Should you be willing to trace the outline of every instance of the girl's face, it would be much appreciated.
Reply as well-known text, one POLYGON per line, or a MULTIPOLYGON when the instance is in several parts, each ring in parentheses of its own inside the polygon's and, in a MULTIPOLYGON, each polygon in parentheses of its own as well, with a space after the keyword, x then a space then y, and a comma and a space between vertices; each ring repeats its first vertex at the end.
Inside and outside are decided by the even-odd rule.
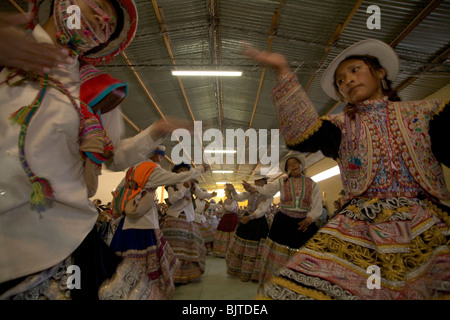
POLYGON ((365 100, 370 100, 383 98, 383 93, 381 83, 381 79, 386 76, 386 72, 384 69, 372 71, 370 67, 363 61, 359 60, 347 60, 340 64, 336 71, 336 84, 341 95, 347 103, 356 104, 365 100))
POLYGON ((300 162, 295 158, 291 158, 287 160, 286 165, 286 169, 289 173, 289 176, 296 177, 300 177, 302 173, 302 167, 300 162))

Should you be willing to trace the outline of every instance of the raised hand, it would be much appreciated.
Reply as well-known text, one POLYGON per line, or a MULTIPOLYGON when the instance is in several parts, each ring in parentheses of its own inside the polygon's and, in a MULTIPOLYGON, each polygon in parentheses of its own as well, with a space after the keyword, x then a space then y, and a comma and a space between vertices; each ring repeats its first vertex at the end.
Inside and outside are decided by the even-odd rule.
POLYGON ((189 132, 193 132, 193 125, 192 121, 188 121, 188 120, 171 117, 167 117, 159 120, 153 124, 150 133, 153 139, 156 140, 160 137, 165 135, 172 134, 173 131, 177 129, 185 129, 189 131, 189 132))
POLYGON ((245 41, 243 44, 245 47, 244 55, 251 59, 264 65, 265 66, 270 67, 276 70, 280 74, 282 74, 289 71, 289 66, 287 61, 284 55, 278 53, 274 53, 266 51, 260 51, 255 48, 247 43, 245 41))
POLYGON ((22 14, 0 13, 0 43, 2 43, 2 48, 0 51, 0 66, 15 68, 21 68, 25 70, 43 74, 48 73, 53 68, 64 68, 65 66, 74 62, 73 58, 69 57, 69 51, 61 46, 47 43, 40 43, 35 40, 30 33, 20 26, 32 21, 32 13, 22 14))

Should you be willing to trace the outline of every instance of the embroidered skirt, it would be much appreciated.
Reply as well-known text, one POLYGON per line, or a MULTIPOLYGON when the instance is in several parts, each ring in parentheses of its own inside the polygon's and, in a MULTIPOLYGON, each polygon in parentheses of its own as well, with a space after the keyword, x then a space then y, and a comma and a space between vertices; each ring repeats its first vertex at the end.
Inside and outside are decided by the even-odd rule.
POLYGON ((227 273, 239 277, 241 281, 258 281, 261 267, 263 249, 269 230, 267 220, 265 216, 260 217, 260 218, 249 221, 245 224, 240 223, 237 228, 234 236, 231 240, 226 256, 227 273))
POLYGON ((223 215, 216 229, 214 234, 213 245, 213 253, 218 256, 225 257, 229 246, 230 242, 234 235, 234 233, 239 223, 239 218, 237 213, 227 213, 223 215))
POLYGON ((187 283, 196 280, 202 276, 205 270, 206 256, 206 249, 202 235, 195 222, 187 222, 185 215, 182 211, 177 219, 168 215, 162 224, 161 229, 174 252, 180 262, 180 267, 178 271, 175 275, 175 283, 187 283))
POLYGON ((311 223, 306 231, 302 231, 298 230, 298 224, 306 218, 297 218, 287 215, 280 211, 274 215, 274 219, 264 246, 259 282, 260 287, 264 283, 274 274, 274 272, 285 265, 293 254, 310 238, 317 232, 318 228, 315 223, 311 223))
POLYGON ((164 300, 171 299, 174 293, 175 288, 174 281, 175 274, 179 267, 179 261, 159 229, 132 229, 122 230, 125 219, 121 219, 110 245, 118 256, 122 257, 122 261, 118 267, 115 275, 103 284, 99 291, 100 300, 164 300))
POLYGON ((261 298, 278 299, 406 299, 450 299, 450 219, 449 214, 450 208, 437 205, 425 200, 402 198, 389 198, 374 202, 356 198, 343 210, 322 228, 301 248, 291 258, 286 266, 276 271, 275 276, 265 283, 259 293, 261 298))
POLYGON ((211 254, 212 252, 212 246, 214 234, 214 230, 213 228, 208 221, 206 221, 202 223, 196 223, 204 241, 207 252, 207 254, 211 254))

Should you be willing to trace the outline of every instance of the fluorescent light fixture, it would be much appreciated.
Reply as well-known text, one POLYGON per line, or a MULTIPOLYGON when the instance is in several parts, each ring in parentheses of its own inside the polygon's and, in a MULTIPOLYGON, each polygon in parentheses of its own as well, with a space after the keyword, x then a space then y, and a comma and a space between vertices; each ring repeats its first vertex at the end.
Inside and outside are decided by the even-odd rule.
POLYGON ((229 182, 216 182, 217 185, 224 185, 228 183, 229 182))
POLYGON ((336 175, 340 174, 340 171, 338 166, 336 166, 324 171, 310 178, 314 181, 317 182, 327 179, 336 175))
POLYGON ((280 191, 279 191, 273 196, 276 197, 280 197, 280 191))
POLYGON ((240 71, 206 71, 187 70, 183 71, 179 70, 173 70, 172 73, 173 76, 232 76, 230 77, 242 76, 242 72, 240 71))
POLYGON ((203 151, 206 153, 235 153, 238 151, 234 150, 221 150, 210 149, 203 151))
POLYGON ((233 173, 233 171, 229 170, 214 170, 211 172, 216 173, 233 173))

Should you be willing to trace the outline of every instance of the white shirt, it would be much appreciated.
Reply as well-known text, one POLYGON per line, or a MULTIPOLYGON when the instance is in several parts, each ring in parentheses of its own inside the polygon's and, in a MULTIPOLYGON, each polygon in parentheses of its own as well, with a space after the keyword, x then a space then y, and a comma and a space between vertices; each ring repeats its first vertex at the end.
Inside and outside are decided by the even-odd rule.
POLYGON ((237 212, 238 202, 232 199, 226 199, 223 204, 222 207, 222 213, 235 213, 237 212))
MULTIPOLYGON (((39 84, 28 82, 19 86, 10 87, 6 84, 0 84, 0 283, 9 280, 41 271, 57 264, 69 256, 81 243, 94 226, 98 216, 96 208, 88 198, 83 163, 79 154, 79 115, 67 97, 52 87, 48 88, 41 105, 30 122, 25 142, 25 153, 30 166, 36 175, 47 178, 53 187, 55 199, 53 206, 40 214, 30 208, 30 198, 32 187, 19 161, 19 153, 18 142, 20 125, 11 125, 8 119, 9 115, 22 107, 31 103, 39 91, 39 84)), ((142 155, 160 144, 163 140, 153 141, 149 133, 151 129, 147 129, 132 138, 121 141, 123 125, 119 107, 104 115, 104 128, 115 144, 115 156, 109 167, 114 170, 122 170, 144 159, 142 155)), ((76 63, 66 69, 53 69, 49 75, 63 83, 74 97, 79 97, 80 81, 78 60, 76 63)), ((32 35, 40 42, 52 43, 52 40, 42 27, 36 26, 32 35)), ((0 82, 4 81, 9 70, 5 67, 0 74, 0 82)))
MULTIPOLYGON (((158 164, 152 172, 146 184, 144 189, 148 190, 151 189, 153 194, 151 197, 153 200, 155 190, 160 186, 181 183, 194 179, 200 176, 204 171, 203 167, 192 169, 188 171, 177 173, 167 171, 161 168, 158 164)), ((130 229, 159 229, 158 212, 154 201, 150 210, 143 216, 137 219, 130 219, 125 216, 125 222, 124 220, 123 230, 130 229)), ((135 205, 139 204, 140 195, 137 195, 135 205)))
MULTIPOLYGON (((178 218, 181 212, 185 212, 187 222, 195 221, 194 206, 193 208, 191 189, 184 186, 183 183, 176 184, 177 190, 172 186, 168 187, 169 201, 171 204, 168 209, 166 213, 170 216, 178 218), (189 199, 184 198, 186 195, 189 199)), ((193 194, 195 194, 197 198, 204 199, 209 199, 212 197, 212 193, 202 191, 198 185, 194 182, 194 187, 193 194)))
MULTIPOLYGON (((249 215, 250 219, 256 219, 261 217, 265 215, 268 211, 273 201, 273 197, 264 197, 264 200, 260 202, 258 206, 255 210, 251 215, 249 215)), ((240 201, 238 202, 247 200, 251 197, 251 193, 247 192, 242 193, 238 194, 235 190, 233 193, 232 191, 232 198, 235 200, 240 201)))
POLYGON ((197 198, 194 200, 196 206, 194 211, 195 215, 195 222, 199 223, 203 223, 206 222, 206 218, 204 214, 206 205, 206 201, 203 199, 197 198))

